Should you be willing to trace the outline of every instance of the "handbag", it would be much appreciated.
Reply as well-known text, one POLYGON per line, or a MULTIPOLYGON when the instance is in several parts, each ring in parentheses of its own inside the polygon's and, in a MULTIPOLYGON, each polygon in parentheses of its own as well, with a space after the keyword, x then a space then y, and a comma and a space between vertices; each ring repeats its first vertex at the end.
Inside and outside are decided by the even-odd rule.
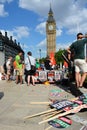
POLYGON ((32 71, 36 71, 36 67, 33 65, 31 65, 31 69, 32 71))
POLYGON ((31 67, 31 71, 34 72, 36 72, 36 67, 33 65, 31 65, 30 59, 28 55, 29 62, 31 67))

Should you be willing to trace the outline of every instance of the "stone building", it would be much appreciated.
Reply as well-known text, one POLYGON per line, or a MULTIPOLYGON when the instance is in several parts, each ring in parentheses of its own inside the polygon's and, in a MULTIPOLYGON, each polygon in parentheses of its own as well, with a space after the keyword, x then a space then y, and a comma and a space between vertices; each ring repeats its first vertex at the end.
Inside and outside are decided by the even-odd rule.
POLYGON ((12 37, 11 35, 10 38, 8 38, 7 33, 8 32, 5 32, 5 36, 4 37, 0 31, 0 66, 2 66, 8 58, 10 56, 12 56, 14 60, 16 53, 17 55, 19 51, 22 51, 23 53, 23 60, 24 58, 24 52, 20 45, 20 43, 17 44, 16 40, 16 38, 13 42, 12 37))

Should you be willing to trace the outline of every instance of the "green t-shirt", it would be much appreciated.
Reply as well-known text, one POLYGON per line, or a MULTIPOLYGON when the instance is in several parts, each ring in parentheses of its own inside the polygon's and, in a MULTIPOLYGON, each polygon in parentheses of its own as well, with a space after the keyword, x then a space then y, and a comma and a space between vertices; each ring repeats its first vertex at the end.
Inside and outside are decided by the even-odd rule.
POLYGON ((21 58, 20 57, 19 55, 16 55, 15 59, 16 63, 18 69, 22 69, 22 63, 20 63, 21 58))
POLYGON ((74 52, 74 59, 84 59, 85 58, 84 47, 84 46, 87 42, 87 38, 79 40, 78 40, 75 42, 71 44, 70 49, 70 50, 74 52))
POLYGON ((36 62, 36 68, 38 69, 40 67, 40 63, 38 62, 36 62))

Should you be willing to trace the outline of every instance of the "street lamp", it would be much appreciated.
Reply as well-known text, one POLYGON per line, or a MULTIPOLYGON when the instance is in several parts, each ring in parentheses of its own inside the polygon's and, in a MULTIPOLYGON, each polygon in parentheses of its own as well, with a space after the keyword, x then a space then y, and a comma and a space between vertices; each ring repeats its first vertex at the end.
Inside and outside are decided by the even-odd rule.
POLYGON ((41 60, 41 49, 39 49, 40 57, 41 60))

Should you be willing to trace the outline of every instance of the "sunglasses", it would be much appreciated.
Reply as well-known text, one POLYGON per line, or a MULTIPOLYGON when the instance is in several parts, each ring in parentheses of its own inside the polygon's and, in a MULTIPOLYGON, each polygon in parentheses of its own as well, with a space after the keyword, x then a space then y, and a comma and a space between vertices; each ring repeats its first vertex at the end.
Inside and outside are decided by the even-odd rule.
POLYGON ((78 37, 78 39, 82 39, 82 37, 78 37))

